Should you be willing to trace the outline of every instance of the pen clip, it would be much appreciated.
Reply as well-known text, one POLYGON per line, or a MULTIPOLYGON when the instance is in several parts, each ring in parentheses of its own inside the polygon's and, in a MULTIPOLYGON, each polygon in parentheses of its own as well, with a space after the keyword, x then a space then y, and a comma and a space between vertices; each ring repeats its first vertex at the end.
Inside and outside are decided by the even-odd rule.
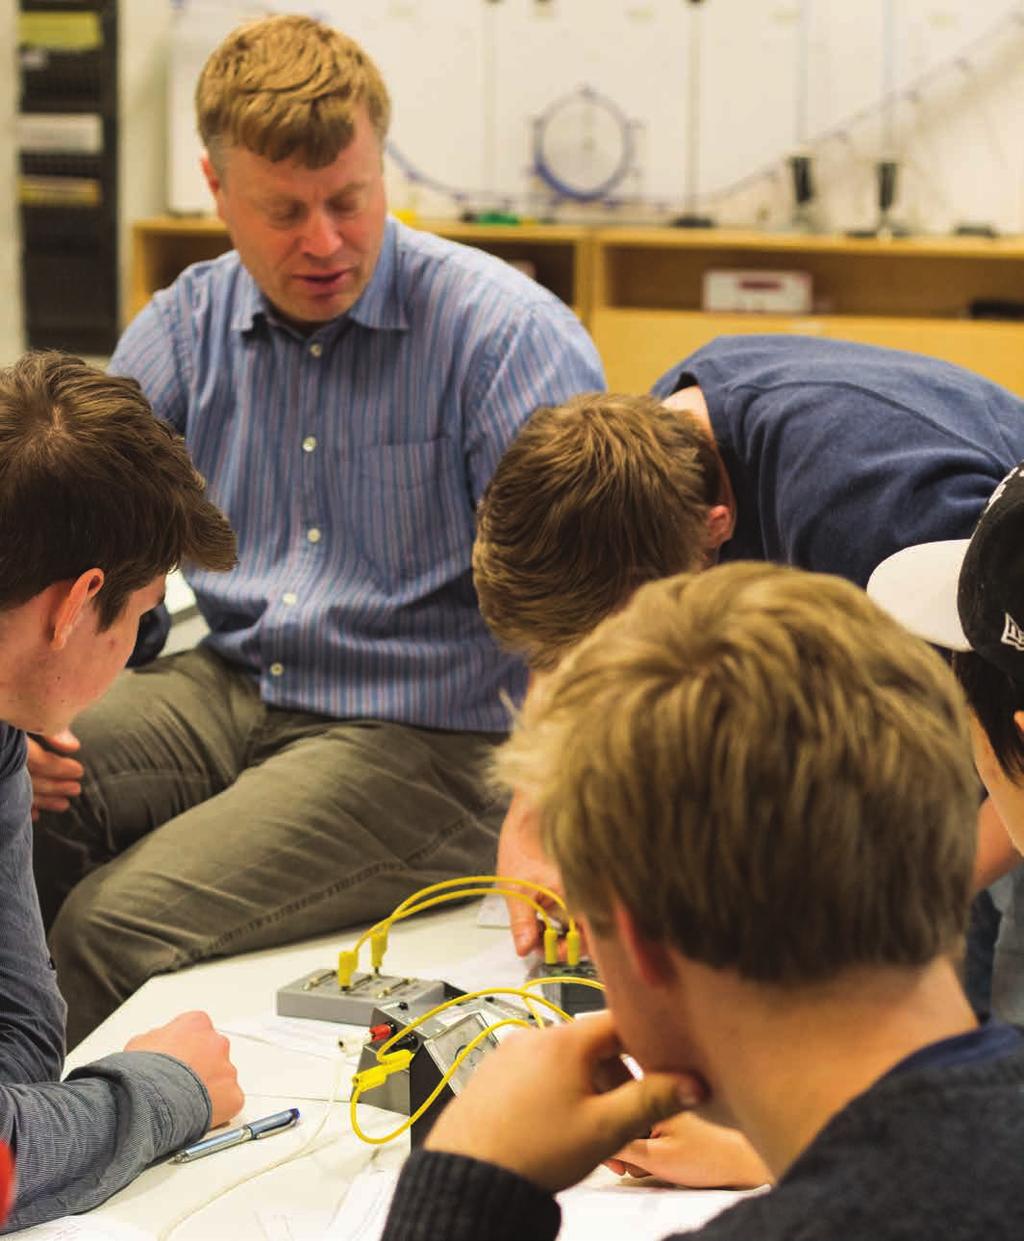
POLYGON ((277 1114, 250 1122, 246 1127, 254 1140, 264 1137, 288 1128, 295 1124, 299 1117, 299 1110, 295 1107, 277 1114))

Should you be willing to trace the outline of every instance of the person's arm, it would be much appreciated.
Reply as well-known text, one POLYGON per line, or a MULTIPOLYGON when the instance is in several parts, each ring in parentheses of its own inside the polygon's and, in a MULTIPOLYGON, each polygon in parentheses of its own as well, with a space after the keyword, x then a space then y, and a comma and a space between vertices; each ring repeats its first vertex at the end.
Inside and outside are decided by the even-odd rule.
POLYGON ((485 1235, 491 1241, 509 1241, 526 1236, 544 1241, 557 1235, 559 1216, 552 1195, 578 1182, 625 1143, 667 1117, 698 1104, 705 1090, 690 1076, 655 1073, 622 1081, 621 1045, 610 1013, 602 1013, 573 1024, 515 1034, 486 1056, 467 1085, 439 1116, 422 1150, 406 1162, 381 1241, 421 1241, 442 1236, 448 1241, 470 1241, 485 1235), (594 1085, 601 1078, 622 1082, 604 1092, 594 1085))
MULTIPOLYGON (((514 792, 500 830, 497 857, 498 876, 537 883, 562 895, 561 877, 557 867, 544 852, 533 815, 522 793, 514 792)), ((534 910, 523 901, 506 897, 512 935, 517 953, 524 956, 541 948, 543 927, 534 910)), ((557 911, 555 904, 549 898, 526 888, 531 897, 544 907, 557 911)))
POLYGON ((72 1073, 66 1082, 57 1081, 63 1066, 65 1009, 47 953, 31 865, 30 784, 21 764, 20 754, 0 778, 0 1109, 0 1141, 8 1143, 16 1159, 17 1183, 14 1206, 5 1228, 14 1229, 93 1207, 129 1182, 152 1161, 197 1138, 215 1117, 223 1119, 242 1102, 226 1052, 226 1042, 211 1029, 208 1019, 190 1015, 130 1046, 140 1049, 114 1055, 72 1073))
POLYGON ((203 1083, 180 1062, 165 1055, 120 1052, 74 1072, 66 1081, 0 1086, 0 1137, 14 1152, 17 1177, 14 1205, 5 1227, 10 1231, 95 1207, 131 1181, 155 1160, 198 1138, 209 1127, 210 1105, 203 1083))
POLYGON ((1022 857, 1010 838, 1003 823, 990 798, 986 798, 980 806, 977 827, 977 849, 974 873, 974 891, 982 891, 1021 863, 1022 857))
POLYGON ((540 406, 558 405, 578 393, 604 390, 605 382, 602 365, 593 342, 575 316, 562 303, 545 300, 525 309, 482 343, 470 372, 464 397, 467 420, 464 445, 474 508, 478 503, 504 451, 531 414, 540 406))

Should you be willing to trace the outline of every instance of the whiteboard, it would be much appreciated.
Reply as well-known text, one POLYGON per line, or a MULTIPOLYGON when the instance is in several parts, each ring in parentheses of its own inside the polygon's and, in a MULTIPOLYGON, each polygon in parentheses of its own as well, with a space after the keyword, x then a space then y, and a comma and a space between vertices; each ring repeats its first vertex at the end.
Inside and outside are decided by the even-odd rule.
MULTIPOLYGON (((391 203, 432 215, 453 215, 463 206, 501 206, 571 218, 639 219, 679 211, 684 197, 690 126, 688 67, 692 42, 698 41, 700 73, 697 191, 721 223, 783 224, 792 209, 786 159, 806 137, 814 157, 823 227, 846 228, 872 222, 875 166, 884 146, 881 103, 887 82, 895 86, 891 114, 896 152, 903 165, 899 211, 917 228, 944 230, 967 220, 988 221, 1004 232, 1024 229, 1024 149, 1018 120, 1024 113, 1024 3, 984 0, 707 0, 697 7, 680 0, 327 0, 263 4, 226 0, 178 0, 172 34, 169 112, 170 208, 184 213, 209 211, 209 195, 199 173, 192 104, 195 81, 206 55, 235 24, 266 12, 304 12, 328 20, 360 41, 380 65, 394 98, 393 145, 425 179, 405 176, 397 159, 387 161, 391 203), (557 202, 533 172, 533 140, 538 119, 584 88, 614 103, 628 131, 633 159, 609 203, 557 202), (895 36, 888 60, 883 35, 888 14, 895 36)), ((622 137, 613 125, 588 125, 586 107, 562 109, 561 153, 573 173, 613 165, 622 137), (573 123, 579 126, 578 150, 571 152, 573 123)))

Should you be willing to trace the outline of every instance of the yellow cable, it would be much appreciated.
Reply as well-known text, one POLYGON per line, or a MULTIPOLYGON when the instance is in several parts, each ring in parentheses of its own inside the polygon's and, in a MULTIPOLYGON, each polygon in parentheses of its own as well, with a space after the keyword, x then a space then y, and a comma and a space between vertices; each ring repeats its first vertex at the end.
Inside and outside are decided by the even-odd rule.
POLYGON ((544 986, 550 984, 575 984, 605 991, 606 987, 601 981, 584 977, 565 975, 558 975, 549 977, 539 977, 527 980, 523 984, 523 991, 533 987, 544 986))
POLYGON ((556 932, 549 914, 538 902, 517 888, 490 887, 486 889, 466 888, 466 884, 516 884, 547 897, 565 913, 568 922, 567 939, 570 965, 579 964, 579 933, 574 919, 563 897, 552 889, 529 880, 497 875, 473 875, 438 882, 422 888, 400 902, 388 916, 369 927, 359 938, 353 949, 339 953, 338 982, 342 989, 347 989, 358 966, 359 951, 367 941, 371 941, 371 968, 379 972, 386 952, 388 931, 393 923, 439 904, 472 896, 495 894, 527 901, 545 924, 545 963, 557 964, 556 932), (445 894, 428 900, 422 899, 440 891, 445 894))
MULTIPOLYGON (((461 1051, 430 1094, 419 1107, 394 1130, 385 1136, 372 1136, 365 1133, 358 1123, 356 1108, 364 1091, 358 1073, 353 1080, 354 1089, 350 1097, 350 1121, 353 1132, 357 1138, 370 1145, 383 1145, 403 1135, 432 1105, 470 1054, 495 1031, 506 1026, 529 1028, 529 1022, 515 1018, 506 1018, 480 1031, 461 1051)), ((380 1083, 374 1082, 370 1089, 380 1083)))
POLYGON ((482 896, 494 893, 523 900, 530 904, 548 928, 553 925, 549 914, 540 904, 524 893, 511 889, 487 888, 468 888, 436 895, 415 905, 400 909, 366 930, 357 940, 353 950, 357 955, 364 943, 376 933, 389 930, 392 924, 437 905, 472 896, 482 896))
POLYGON ((367 1144, 383 1145, 403 1135, 431 1106, 468 1056, 494 1031, 505 1026, 529 1027, 529 1022, 516 1018, 505 1018, 479 1032, 462 1050, 428 1097, 399 1127, 383 1137, 371 1137, 362 1130, 358 1122, 356 1108, 363 1095, 381 1085, 391 1073, 407 1068, 412 1055, 410 1051, 390 1052, 390 1048, 430 1018, 450 1008, 459 1006, 471 1000, 499 995, 513 995, 524 1000, 536 1025, 541 1025, 531 1005, 537 1003, 550 1010, 566 1022, 574 1020, 571 1016, 545 997, 529 994, 529 988, 549 983, 573 982, 603 990, 603 984, 594 980, 557 975, 549 978, 528 980, 521 988, 497 987, 470 993, 445 1001, 420 1015, 382 1044, 376 1053, 379 1065, 356 1074, 353 1079, 354 1089, 350 1099, 350 1122, 354 1135, 367 1144))
POLYGON ((490 997, 496 995, 514 995, 529 1003, 539 1004, 555 1014, 563 1021, 572 1021, 571 1016, 545 997, 528 994, 523 988, 495 987, 470 993, 443 1002, 412 1020, 401 1030, 386 1040, 376 1052, 378 1059, 389 1051, 392 1046, 403 1039, 425 1021, 441 1012, 474 999, 490 997))
POLYGON ((471 883, 519 884, 547 897, 563 910, 570 924, 573 924, 572 916, 563 897, 552 889, 530 880, 510 876, 492 875, 472 875, 438 882, 421 889, 407 898, 397 906, 395 912, 423 897, 437 891, 471 883))

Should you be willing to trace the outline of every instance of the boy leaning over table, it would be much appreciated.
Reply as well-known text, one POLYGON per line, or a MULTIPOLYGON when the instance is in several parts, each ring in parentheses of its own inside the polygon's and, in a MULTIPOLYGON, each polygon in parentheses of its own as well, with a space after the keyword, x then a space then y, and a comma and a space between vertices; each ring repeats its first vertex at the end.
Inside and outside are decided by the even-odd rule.
POLYGON ((0 1231, 13 1230, 97 1206, 153 1162, 237 1113, 243 1101, 227 1044, 204 1013, 191 1012, 129 1042, 125 1051, 77 1069, 61 1082, 65 1048, 65 1007, 45 941, 32 868, 31 786, 26 767, 26 731, 57 732, 110 685, 135 645, 140 617, 162 600, 166 573, 183 560, 223 572, 235 562, 235 537, 226 519, 208 499, 182 439, 156 418, 135 381, 114 378, 61 353, 31 353, 0 372, 0 765, 0 1139, 15 1155, 15 1189, 12 1210, 0 1231))

